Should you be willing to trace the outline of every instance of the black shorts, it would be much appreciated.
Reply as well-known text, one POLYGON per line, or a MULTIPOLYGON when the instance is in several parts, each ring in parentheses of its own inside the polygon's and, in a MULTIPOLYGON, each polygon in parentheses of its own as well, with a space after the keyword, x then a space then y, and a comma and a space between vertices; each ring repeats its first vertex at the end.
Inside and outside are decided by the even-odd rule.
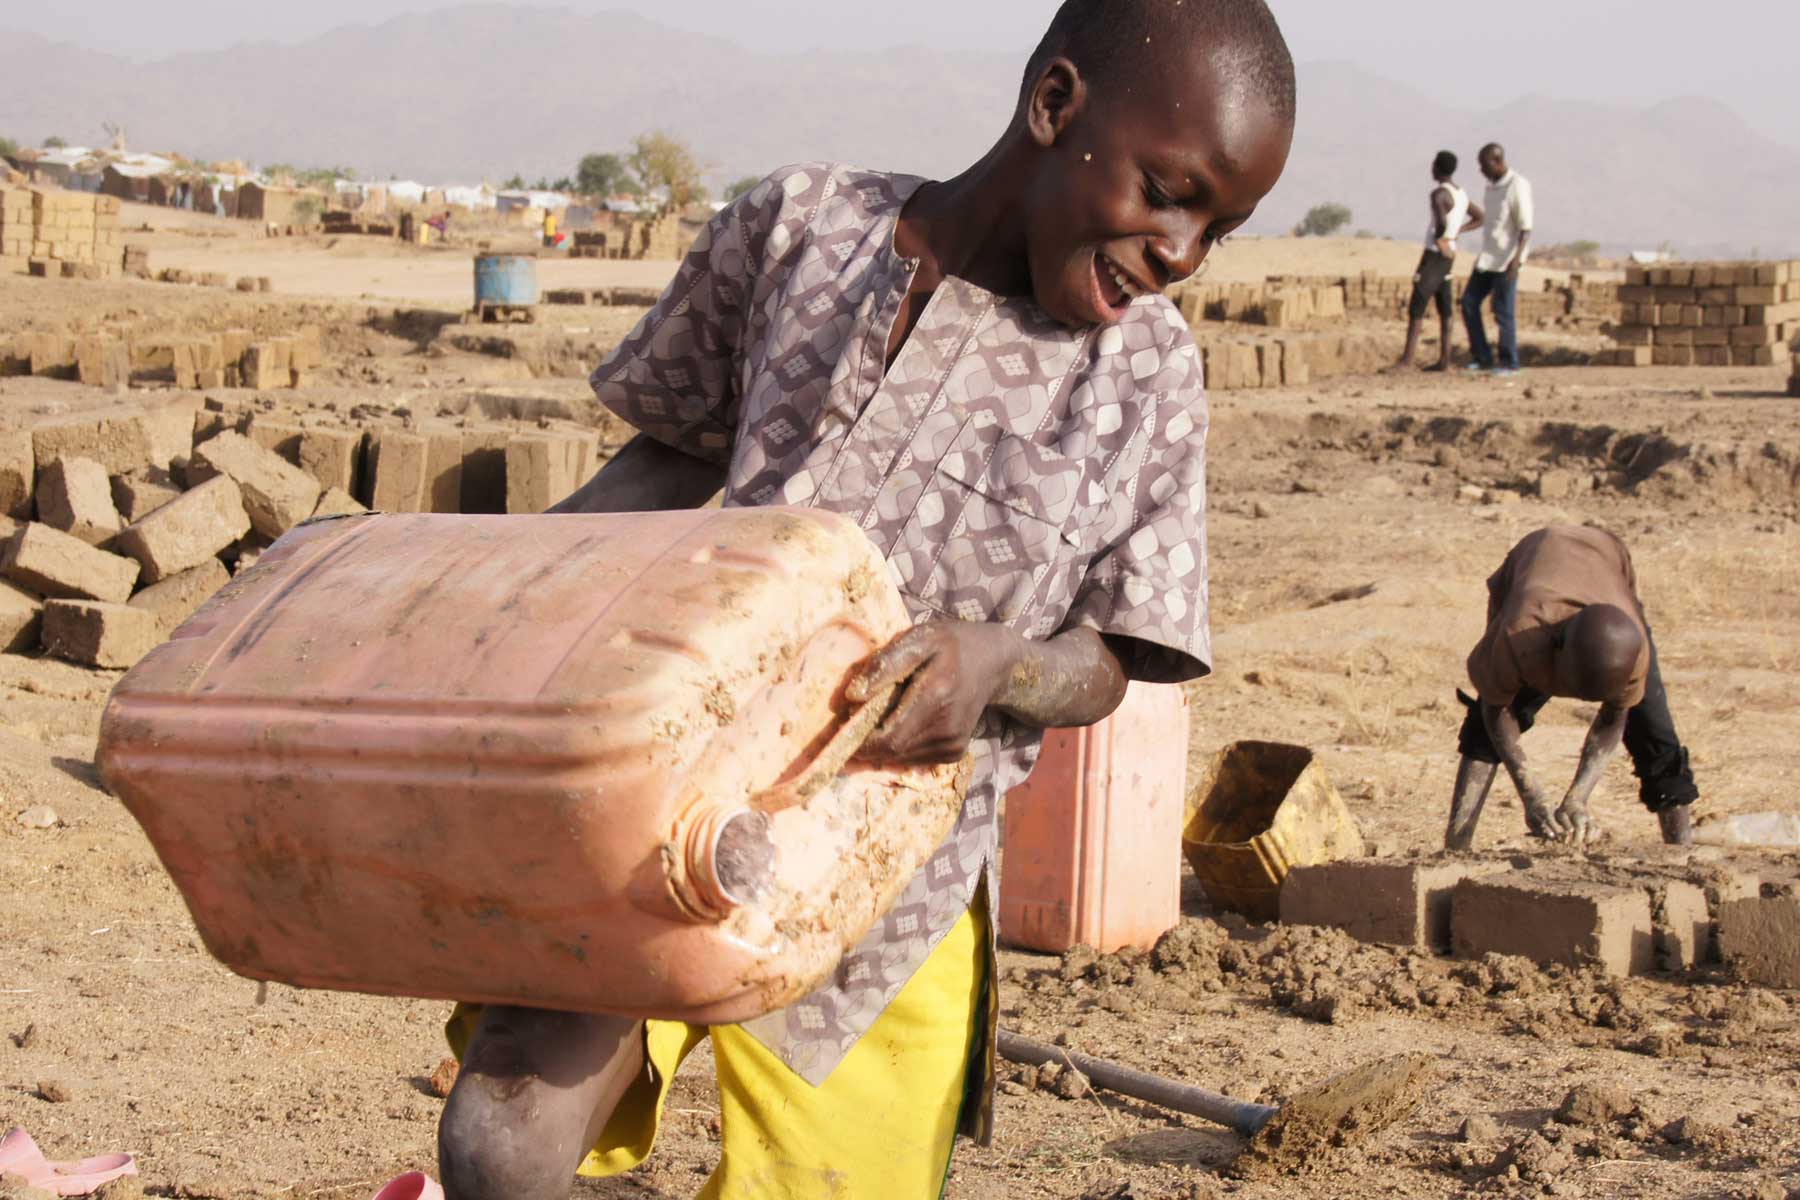
POLYGON ((1415 321, 1424 317, 1431 302, 1435 299, 1439 315, 1446 320, 1451 316, 1453 301, 1451 277, 1455 260, 1433 250, 1426 250, 1422 257, 1416 274, 1409 309, 1409 319, 1415 321))

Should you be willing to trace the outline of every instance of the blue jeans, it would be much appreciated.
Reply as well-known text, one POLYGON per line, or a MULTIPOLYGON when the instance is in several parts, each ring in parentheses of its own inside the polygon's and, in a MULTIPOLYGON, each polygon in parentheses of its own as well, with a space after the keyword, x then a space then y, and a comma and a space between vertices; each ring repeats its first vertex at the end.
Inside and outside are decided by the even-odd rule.
POLYGON ((1476 270, 1465 289, 1461 304, 1474 362, 1484 369, 1501 368, 1515 370, 1519 368, 1516 321, 1517 277, 1505 273, 1476 270), (1490 295, 1498 331, 1499 360, 1497 365, 1486 335, 1481 308, 1490 295))

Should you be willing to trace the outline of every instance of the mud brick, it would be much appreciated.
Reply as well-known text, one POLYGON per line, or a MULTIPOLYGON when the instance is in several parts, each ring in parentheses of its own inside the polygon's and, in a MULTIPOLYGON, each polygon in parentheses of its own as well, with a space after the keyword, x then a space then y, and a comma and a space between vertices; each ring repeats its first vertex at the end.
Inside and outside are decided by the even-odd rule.
POLYGON ((1766 263, 1757 265, 1754 270, 1754 276, 1751 282, 1755 285, 1766 286, 1784 284, 1788 282, 1786 263, 1766 263))
POLYGON ((1508 869, 1508 864, 1445 857, 1425 860, 1379 859, 1352 860, 1292 868, 1281 887, 1280 910, 1282 924, 1326 926, 1342 929, 1360 941, 1446 951, 1451 945, 1451 901, 1455 887, 1465 879, 1483 877, 1508 869))
POLYGON ((89 458, 101 464, 109 474, 124 474, 155 464, 151 425, 143 409, 136 406, 117 406, 97 411, 51 419, 36 426, 32 435, 36 459, 41 465, 66 456, 89 458))
POLYGON ((1690 282, 1695 288, 1705 288, 1713 285, 1716 272, 1715 267, 1710 264, 1701 264, 1693 267, 1690 282))
POLYGON ((1283 345, 1277 341, 1258 343, 1259 368, 1261 387, 1271 388, 1280 386, 1283 374, 1283 345))
POLYGON ((0 430, 0 518, 12 517, 27 518, 31 515, 35 477, 35 457, 32 434, 24 430, 0 430))
POLYGON ((339 489, 354 496, 361 489, 366 436, 363 431, 325 427, 306 427, 301 433, 298 449, 298 465, 326 489, 339 489))
POLYGON ((1729 344, 1736 346, 1763 346, 1772 345, 1781 340, 1779 326, 1767 325, 1745 325, 1729 329, 1729 344))
POLYGON ((134 523, 166 504, 180 497, 183 492, 166 469, 152 467, 126 475, 111 477, 111 492, 115 508, 125 524, 134 523))
POLYGON ((43 603, 33 594, 4 581, 0 581, 0 653, 14 653, 28 651, 38 647, 43 603))
POLYGON ((1789 891, 1724 902, 1718 908, 1718 945, 1722 958, 1733 973, 1748 981, 1775 988, 1800 989, 1800 894, 1789 891))
POLYGON ((1656 298, 1654 288, 1638 285, 1625 285, 1618 288, 1618 299, 1623 303, 1635 304, 1654 303, 1656 298))
POLYGON ((242 386, 256 390, 270 390, 289 387, 292 381, 291 358, 291 344, 278 344, 272 341, 251 343, 242 355, 240 367, 242 386))
POLYGON ((1709 287, 1698 289, 1699 303, 1705 306, 1720 306, 1733 304, 1735 297, 1735 289, 1727 287, 1709 287))
POLYGON ((1617 343, 1627 346, 1641 346, 1654 344, 1654 332, 1651 327, 1639 325, 1626 325, 1618 327, 1612 336, 1617 343))
POLYGON ((1692 268, 1688 266, 1672 266, 1667 269, 1667 281, 1670 286, 1677 287, 1691 286, 1692 280, 1692 268))
POLYGON ((42 621, 42 644, 45 651, 57 657, 83 665, 111 669, 125 669, 133 665, 163 640, 154 614, 119 603, 100 603, 88 601, 50 600, 45 603, 42 621))
POLYGON ((1684 305, 1677 303, 1666 303, 1658 306, 1658 325, 1678 326, 1682 324, 1684 305))
POLYGON ((76 344, 77 379, 83 384, 95 387, 110 388, 130 380, 130 358, 128 346, 119 339, 96 335, 89 335, 79 339, 76 344))
POLYGON ((30 523, 18 529, 0 553, 0 574, 26 589, 49 599, 88 599, 122 602, 128 598, 140 572, 138 562, 95 548, 73 536, 40 523, 30 523))
POLYGON ((555 432, 516 435, 509 440, 506 453, 507 512, 514 514, 541 513, 570 495, 587 480, 587 465, 597 438, 555 432))
POLYGON ((1627 286, 1639 287, 1647 285, 1650 277, 1650 269, 1641 265, 1634 264, 1626 267, 1625 277, 1627 286))
POLYGON ((1618 349, 1616 353, 1616 365, 1631 367, 1647 367, 1653 365, 1653 348, 1649 346, 1626 346, 1618 349))
POLYGON ((75 457, 63 457, 52 463, 41 472, 37 481, 36 500, 39 521, 96 547, 108 544, 125 527, 112 500, 110 483, 105 469, 93 460, 75 457))
POLYGON ((28 260, 27 267, 27 276, 34 278, 49 278, 51 274, 51 264, 48 259, 40 257, 33 257, 28 260))
POLYGON ((215 557, 209 557, 199 565, 147 587, 131 598, 128 606, 150 613, 157 623, 159 637, 165 639, 231 579, 230 571, 215 557))
POLYGON ((1724 347, 1730 345, 1732 331, 1723 327, 1710 327, 1693 331, 1693 344, 1697 347, 1724 347))
POLYGON ((1691 328, 1698 328, 1704 325, 1704 309, 1696 304, 1682 306, 1682 325, 1691 328))
POLYGON ((1654 294, 1655 301, 1660 307, 1681 306, 1698 302, 1697 290, 1689 287, 1657 287, 1654 294))
POLYGON ((74 339, 65 335, 45 333, 28 335, 30 367, 30 373, 35 376, 71 379, 76 377, 77 364, 74 339))
POLYGON ((226 329, 216 336, 220 347, 220 356, 226 373, 226 386, 241 386, 241 371, 243 358, 254 339, 253 332, 245 329, 226 329))
POLYGON ((1283 344, 1282 363, 1282 382, 1286 387, 1303 386, 1311 384, 1311 367, 1300 342, 1288 341, 1283 344))
POLYGON ((1643 889, 1598 883, 1549 881, 1516 875, 1501 878, 1464 880, 1456 886, 1452 899, 1451 922, 1452 947, 1458 957, 1477 958, 1489 953, 1521 956, 1541 964, 1596 965, 1611 975, 1643 974, 1655 968, 1655 943, 1650 898, 1643 889))
POLYGON ((1740 286, 1735 289, 1734 302, 1739 305, 1749 306, 1754 305, 1776 305, 1785 302, 1785 290, 1782 286, 1768 285, 1740 286))
POLYGON ((299 423, 283 421, 257 414, 252 416, 242 432, 252 441, 264 449, 276 454, 291 464, 299 467, 301 441, 305 430, 299 423))
POLYGON ((462 439, 458 430, 412 432, 387 431, 375 436, 372 445, 371 507, 379 512, 400 513, 438 512, 453 513, 461 509, 462 439))
POLYGON ((469 514, 501 514, 507 512, 507 447, 513 435, 508 429, 477 429, 462 431, 463 464, 461 482, 461 512, 469 514))
POLYGON ((176 387, 191 390, 199 388, 202 373, 222 371, 223 363, 217 338, 184 338, 172 343, 172 366, 176 387))
POLYGON ((144 582, 155 584, 198 566, 227 548, 252 529, 239 486, 228 477, 220 476, 207 481, 129 526, 117 540, 118 548, 142 565, 144 582))
POLYGON ((593 292, 588 289, 554 289, 544 292, 544 300, 547 304, 563 306, 585 306, 591 304, 593 292))
POLYGON ((313 514, 314 519, 320 518, 366 514, 370 511, 345 490, 333 487, 324 492, 313 514))
POLYGON ((316 479, 240 433, 226 431, 194 448, 192 463, 200 479, 217 473, 231 477, 241 489, 244 507, 256 532, 273 541, 312 514, 322 489, 316 479))
POLYGON ((1714 949, 1715 933, 1706 891, 1698 884, 1677 880, 1664 880, 1649 887, 1655 942, 1657 969, 1673 972, 1690 970, 1706 961, 1714 949))

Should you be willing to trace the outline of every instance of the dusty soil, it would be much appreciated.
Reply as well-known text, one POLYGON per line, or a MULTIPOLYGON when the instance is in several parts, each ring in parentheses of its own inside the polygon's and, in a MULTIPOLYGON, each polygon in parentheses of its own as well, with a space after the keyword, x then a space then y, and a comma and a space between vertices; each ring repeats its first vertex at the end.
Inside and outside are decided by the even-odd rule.
MULTIPOLYGON (((1314 747, 1381 853, 1430 848, 1440 841, 1453 769, 1461 662, 1483 619, 1483 579, 1521 534, 1550 520, 1602 521, 1633 546, 1681 733, 1691 746, 1708 816, 1794 807, 1800 751, 1800 437, 1776 370, 1618 370, 1538 369, 1511 383, 1420 375, 1217 396, 1210 459, 1216 676, 1192 687, 1194 763, 1235 739, 1274 739, 1314 747), (1539 499, 1538 477, 1551 468, 1573 472, 1574 495, 1539 499)), ((1216 920, 1191 886, 1185 924, 1151 955, 1003 955, 1002 1020, 1020 1033, 1247 1098, 1280 1104, 1336 1073, 1387 1056, 1422 1052, 1436 1061, 1418 1106, 1391 1131, 1305 1162, 1305 1178, 1231 1169, 1243 1141, 1219 1129, 1021 1069, 1004 1068, 997 1145, 958 1148, 951 1197, 1443 1197, 1468 1196, 1765 1197, 1800 1187, 1800 997, 1743 986, 1718 973, 1617 981, 1505 959, 1464 963, 1350 943, 1338 934, 1216 920)), ((119 1149, 139 1154, 152 1195, 361 1199, 393 1173, 432 1165, 444 1005, 260 987, 231 975, 204 954, 175 891, 133 821, 99 788, 91 760, 100 708, 116 676, 34 658, 0 655, 0 880, 9 932, 0 946, 0 1126, 24 1125, 59 1158, 119 1149), (60 825, 28 830, 14 817, 37 804, 54 808, 60 825)), ((265 405, 471 406, 495 382, 518 381, 511 399, 585 413, 580 368, 636 318, 630 311, 559 314, 563 369, 541 371, 445 343, 468 260, 255 242, 220 250, 195 233, 163 230, 205 254, 243 254, 294 296, 248 298, 155 285, 0 282, 0 323, 119 308, 167 321, 324 320, 331 366, 312 390, 264 396, 265 405), (404 298, 417 308, 359 304, 363 292, 404 298)), ((692 1196, 716 1153, 716 1106, 703 1054, 679 1079, 659 1154, 629 1178, 579 1186, 582 1197, 692 1196)), ((1621 761, 1595 801, 1609 859, 1654 853, 1655 830, 1621 761)), ((1231 269, 1245 274, 1356 269, 1327 245, 1234 243, 1231 269)), ((1544 771, 1567 777, 1591 712, 1565 703, 1551 708, 1531 742, 1544 771)), ((41 411, 95 399, 73 383, 0 379, 0 407, 41 411)), ((1517 802, 1498 788, 1481 843, 1529 851, 1517 802)), ((157 243, 153 263, 222 270, 157 243)))

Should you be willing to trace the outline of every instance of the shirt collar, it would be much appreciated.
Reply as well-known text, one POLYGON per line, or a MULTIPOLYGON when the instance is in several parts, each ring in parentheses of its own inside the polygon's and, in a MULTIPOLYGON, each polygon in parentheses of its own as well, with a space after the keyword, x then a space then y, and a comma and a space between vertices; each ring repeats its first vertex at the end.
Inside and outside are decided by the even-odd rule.
POLYGON ((1498 180, 1493 182, 1490 186, 1497 188, 1504 188, 1510 185, 1516 177, 1516 171, 1510 167, 1505 174, 1498 180))

